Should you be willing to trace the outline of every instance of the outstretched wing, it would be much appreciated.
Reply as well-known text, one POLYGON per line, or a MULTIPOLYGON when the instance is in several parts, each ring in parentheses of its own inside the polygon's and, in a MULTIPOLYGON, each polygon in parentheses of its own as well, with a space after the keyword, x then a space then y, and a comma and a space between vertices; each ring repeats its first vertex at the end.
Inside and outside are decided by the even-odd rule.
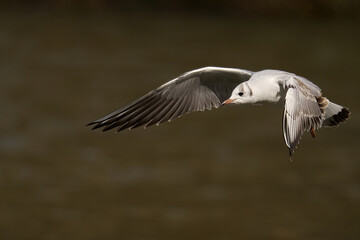
POLYGON ((127 128, 131 129, 145 125, 147 127, 155 124, 159 124, 166 121, 170 121, 183 115, 195 111, 203 111, 206 109, 216 108, 220 106, 222 102, 229 98, 234 88, 242 82, 247 80, 253 75, 251 71, 229 68, 206 67, 186 73, 173 80, 168 82, 138 99, 126 105, 104 117, 88 124, 89 125, 95 125, 93 129, 101 128, 105 131, 118 127, 117 132, 127 128))
POLYGON ((297 76, 291 76, 285 83, 287 90, 285 101, 285 105, 283 117, 283 131, 285 142, 290 151, 290 156, 292 156, 294 151, 300 140, 303 133, 312 129, 316 130, 321 127, 323 119, 323 114, 317 99, 321 99, 321 91, 318 87, 307 80, 305 80, 297 76))

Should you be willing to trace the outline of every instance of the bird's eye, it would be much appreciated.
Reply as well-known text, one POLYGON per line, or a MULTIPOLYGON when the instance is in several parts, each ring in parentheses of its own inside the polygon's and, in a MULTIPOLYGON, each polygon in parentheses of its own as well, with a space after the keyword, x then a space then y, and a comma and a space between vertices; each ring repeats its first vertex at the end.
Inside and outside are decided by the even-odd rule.
POLYGON ((243 96, 243 92, 239 92, 239 96, 243 96))

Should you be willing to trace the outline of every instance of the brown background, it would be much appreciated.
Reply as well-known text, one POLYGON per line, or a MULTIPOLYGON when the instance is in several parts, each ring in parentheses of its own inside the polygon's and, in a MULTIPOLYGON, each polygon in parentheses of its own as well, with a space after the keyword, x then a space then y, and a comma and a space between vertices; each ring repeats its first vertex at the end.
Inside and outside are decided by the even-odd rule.
POLYGON ((359 137, 360 129, 359 106, 360 33, 358 1, 113 1, 0 1, 0 239, 360 239, 360 188, 359 137), (291 165, 281 132, 281 124, 283 103, 260 106, 238 106, 191 114, 171 123, 143 130, 126 131, 119 134, 92 132, 85 125, 186 71, 205 66, 235 67, 255 70, 269 68, 286 70, 304 76, 319 85, 327 98, 352 109, 351 119, 336 129, 320 129, 315 139, 305 133, 291 165))

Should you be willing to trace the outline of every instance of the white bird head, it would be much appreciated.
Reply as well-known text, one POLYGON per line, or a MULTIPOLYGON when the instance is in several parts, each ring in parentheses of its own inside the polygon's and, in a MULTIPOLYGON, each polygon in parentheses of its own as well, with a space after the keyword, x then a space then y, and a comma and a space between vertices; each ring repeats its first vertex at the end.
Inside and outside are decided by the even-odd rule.
POLYGON ((229 99, 225 100, 222 104, 222 105, 226 105, 231 103, 238 104, 253 103, 257 100, 253 98, 253 92, 251 88, 248 83, 249 82, 244 82, 240 84, 233 90, 233 91, 229 99))

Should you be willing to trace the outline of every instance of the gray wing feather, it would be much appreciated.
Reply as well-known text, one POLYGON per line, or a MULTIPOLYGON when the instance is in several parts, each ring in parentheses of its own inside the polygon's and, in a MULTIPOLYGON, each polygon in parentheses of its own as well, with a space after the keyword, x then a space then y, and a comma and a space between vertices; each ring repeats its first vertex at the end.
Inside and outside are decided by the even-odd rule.
POLYGON ((285 99, 285 105, 283 117, 283 131, 285 142, 288 147, 290 151, 290 156, 292 156, 294 151, 300 140, 302 135, 305 131, 309 131, 312 127, 315 130, 321 127, 323 119, 323 115, 317 101, 317 96, 321 95, 320 89, 308 85, 307 82, 301 81, 301 79, 295 77, 291 77, 286 83, 287 92, 285 99))
POLYGON ((118 127, 117 132, 127 128, 131 129, 145 125, 146 127, 175 119, 185 114, 196 111, 203 111, 206 109, 218 108, 222 102, 229 98, 234 88, 242 82, 246 81, 251 77, 252 72, 246 70, 226 68, 207 67, 186 73, 173 80, 168 82, 140 98, 101 118, 87 125, 95 125, 93 129, 101 128, 105 131, 118 127))

